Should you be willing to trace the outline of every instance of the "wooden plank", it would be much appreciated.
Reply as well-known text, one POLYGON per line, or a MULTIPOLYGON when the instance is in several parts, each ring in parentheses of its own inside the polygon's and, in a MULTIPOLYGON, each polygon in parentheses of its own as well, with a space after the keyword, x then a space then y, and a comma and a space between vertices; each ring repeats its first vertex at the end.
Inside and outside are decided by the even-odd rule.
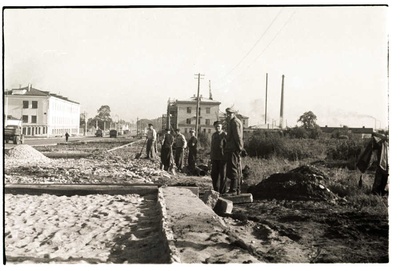
POLYGON ((253 201, 253 197, 251 193, 241 193, 243 194, 235 195, 221 195, 221 199, 222 198, 232 201, 234 203, 252 203, 253 201))
POLYGON ((135 143, 138 143, 142 140, 137 140, 139 141, 134 141, 123 145, 121 146, 116 147, 109 150, 106 151, 109 152, 122 148, 129 146, 135 143))
POLYGON ((43 152, 43 156, 44 155, 49 158, 75 158, 75 159, 79 158, 83 158, 87 157, 91 155, 91 153, 85 152, 43 152))
POLYGON ((142 185, 135 184, 119 185, 95 184, 97 185, 85 184, 74 185, 66 184, 9 184, 4 187, 4 193, 19 194, 25 194, 38 195, 46 193, 47 194, 64 195, 68 196, 75 195, 102 194, 108 194, 112 195, 119 194, 137 194, 141 195, 156 194, 158 193, 158 185, 142 185))

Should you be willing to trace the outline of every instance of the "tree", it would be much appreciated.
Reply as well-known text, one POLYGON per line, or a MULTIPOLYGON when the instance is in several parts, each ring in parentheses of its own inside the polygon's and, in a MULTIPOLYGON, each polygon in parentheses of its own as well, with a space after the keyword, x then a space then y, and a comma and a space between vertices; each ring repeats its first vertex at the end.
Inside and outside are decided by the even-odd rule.
MULTIPOLYGON (((297 122, 301 122, 303 123, 301 127, 299 128, 303 128, 306 132, 306 133, 309 138, 316 139, 320 137, 322 133, 321 129, 317 124, 316 122, 317 118, 315 114, 311 111, 309 111, 302 114, 299 118, 297 122)), ((298 137, 299 135, 300 130, 296 131, 298 137)))
POLYGON ((100 120, 105 121, 110 121, 111 119, 111 110, 109 106, 107 105, 102 105, 98 110, 98 115, 97 115, 100 120))
POLYGON ((98 124, 98 126, 104 130, 110 127, 111 126, 109 126, 112 121, 111 114, 111 110, 109 106, 107 105, 103 105, 97 110, 98 114, 90 121, 93 122, 94 122, 98 124), (107 124, 108 122, 108 126, 107 124))
POLYGON ((316 123, 317 118, 315 114, 311 111, 309 111, 304 113, 301 115, 297 122, 301 122, 303 123, 302 127, 303 127, 307 130, 312 129, 318 126, 316 123))

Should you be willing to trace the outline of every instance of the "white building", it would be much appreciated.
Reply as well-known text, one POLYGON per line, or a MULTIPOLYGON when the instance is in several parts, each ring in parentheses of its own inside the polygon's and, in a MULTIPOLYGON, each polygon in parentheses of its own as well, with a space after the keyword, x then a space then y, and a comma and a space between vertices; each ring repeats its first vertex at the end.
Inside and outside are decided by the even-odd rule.
MULTIPOLYGON (((175 129, 179 128, 183 134, 188 134, 190 130, 195 130, 196 118, 197 98, 194 96, 186 100, 178 100, 168 101, 167 116, 169 113, 170 118, 167 117, 167 124, 171 128, 175 129)), ((207 134, 211 135, 214 131, 213 123, 218 120, 219 112, 219 105, 222 104, 218 101, 213 100, 209 98, 208 99, 201 96, 199 104, 199 131, 207 134)))
POLYGON ((30 84, 27 87, 9 90, 4 93, 4 110, 6 117, 11 116, 22 120, 23 124, 23 134, 29 136, 37 136, 44 135, 48 137, 51 136, 63 136, 67 131, 70 135, 79 133, 80 117, 80 104, 65 97, 47 91, 43 91, 33 88, 30 84))

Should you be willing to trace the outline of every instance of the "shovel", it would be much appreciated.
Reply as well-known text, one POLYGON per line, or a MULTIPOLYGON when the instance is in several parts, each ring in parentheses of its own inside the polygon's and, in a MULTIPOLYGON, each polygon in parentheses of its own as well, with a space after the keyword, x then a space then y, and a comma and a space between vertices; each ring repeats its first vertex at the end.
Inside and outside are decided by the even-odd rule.
POLYGON ((141 149, 140 153, 138 153, 135 155, 135 159, 139 159, 141 157, 144 146, 146 145, 147 139, 146 139, 141 149))

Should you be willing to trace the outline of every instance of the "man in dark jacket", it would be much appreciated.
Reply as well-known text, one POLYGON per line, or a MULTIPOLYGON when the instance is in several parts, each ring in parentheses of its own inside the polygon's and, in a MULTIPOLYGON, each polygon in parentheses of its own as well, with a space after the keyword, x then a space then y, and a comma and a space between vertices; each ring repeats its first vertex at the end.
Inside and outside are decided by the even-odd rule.
MULTIPOLYGON (((360 156, 356 165, 359 170, 363 173, 365 173, 372 163, 375 158, 377 161, 377 170, 376 168, 374 183, 372 187, 372 192, 376 194, 383 195, 388 194, 389 190, 389 171, 388 156, 389 140, 388 136, 377 133, 373 133, 370 141, 360 156)), ((361 174, 359 186, 362 186, 362 176, 361 174)))
POLYGON ((230 186, 229 194, 240 194, 241 163, 240 159, 240 155, 244 145, 243 140, 243 127, 242 123, 236 116, 236 111, 231 108, 226 108, 227 118, 227 129, 226 146, 224 151, 227 162, 226 175, 231 181, 230 186))
POLYGON ((166 129, 164 137, 162 142, 161 153, 161 157, 162 169, 166 170, 167 171, 172 170, 173 165, 172 152, 172 145, 174 141, 174 139, 172 135, 170 133, 170 129, 166 129))
POLYGON ((223 195, 226 191, 226 161, 224 157, 224 150, 226 143, 226 133, 222 129, 222 123, 215 121, 214 125, 216 132, 212 134, 211 143, 211 151, 210 155, 211 161, 211 174, 213 189, 223 195))
POLYGON ((195 131, 191 129, 190 133, 191 137, 188 141, 187 145, 188 145, 189 152, 188 157, 188 165, 189 171, 193 174, 194 174, 196 165, 197 151, 197 143, 198 141, 195 135, 195 131))

